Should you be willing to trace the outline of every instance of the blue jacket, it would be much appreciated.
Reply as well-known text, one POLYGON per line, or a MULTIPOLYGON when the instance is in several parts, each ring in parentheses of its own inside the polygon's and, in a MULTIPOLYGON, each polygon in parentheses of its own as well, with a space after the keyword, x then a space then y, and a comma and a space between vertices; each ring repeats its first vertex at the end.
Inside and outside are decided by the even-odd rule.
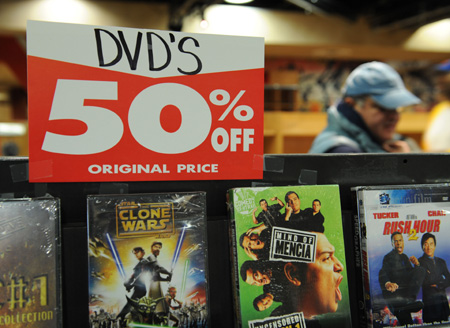
POLYGON ((361 153, 382 153, 386 152, 382 147, 371 135, 368 129, 362 119, 354 110, 351 106, 341 102, 337 107, 333 106, 328 109, 328 125, 315 139, 308 153, 346 152, 361 153), (337 147, 342 147, 346 151, 332 150, 337 147))

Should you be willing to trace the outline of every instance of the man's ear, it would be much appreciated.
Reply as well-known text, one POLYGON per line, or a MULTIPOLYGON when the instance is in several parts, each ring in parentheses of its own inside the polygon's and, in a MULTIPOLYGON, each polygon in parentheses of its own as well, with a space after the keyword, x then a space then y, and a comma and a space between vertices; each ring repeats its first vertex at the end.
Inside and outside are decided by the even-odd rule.
POLYGON ((355 102, 354 98, 347 96, 345 97, 344 98, 344 102, 350 105, 354 106, 356 102, 355 102))
POLYGON ((290 262, 284 265, 284 272, 286 277, 290 282, 296 286, 300 286, 301 285, 301 281, 297 278, 297 267, 290 262))
POLYGON ((355 111, 360 114, 361 114, 362 110, 363 112, 364 105, 360 102, 356 100, 352 97, 347 96, 344 98, 344 102, 349 105, 353 107, 354 111, 355 111))

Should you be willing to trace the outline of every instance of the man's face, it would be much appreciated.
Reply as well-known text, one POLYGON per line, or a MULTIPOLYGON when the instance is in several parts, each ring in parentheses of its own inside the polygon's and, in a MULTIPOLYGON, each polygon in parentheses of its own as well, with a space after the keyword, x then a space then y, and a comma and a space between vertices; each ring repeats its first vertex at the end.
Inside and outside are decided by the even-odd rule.
POLYGON ((264 242, 262 242, 257 234, 252 234, 249 236, 245 236, 242 243, 243 247, 246 248, 254 250, 258 249, 262 249, 264 246, 264 242))
POLYGON ((388 141, 392 139, 395 133, 396 127, 400 117, 399 113, 395 110, 391 110, 385 109, 375 103, 372 99, 368 97, 366 99, 361 107, 357 107, 356 109, 369 129, 373 135, 379 142, 383 142, 388 141))
POLYGON ((176 296, 177 292, 175 288, 171 288, 170 290, 169 288, 169 294, 172 299, 174 299, 176 296))
POLYGON ((298 213, 300 210, 300 200, 296 194, 294 193, 292 193, 287 196, 288 201, 287 202, 289 206, 290 207, 292 208, 294 213, 298 213))
POLYGON ((263 311, 272 306, 273 302, 273 295, 271 294, 266 294, 266 296, 258 301, 257 304, 257 308, 258 306, 259 311, 263 311))
POLYGON ((392 247, 399 253, 397 254, 402 254, 404 249, 404 242, 403 238, 401 234, 395 234, 392 240, 392 247))
POLYGON ((425 241, 423 245, 423 249, 425 254, 430 257, 434 257, 434 254, 436 246, 433 238, 431 237, 425 241))
POLYGON ((314 201, 313 204, 313 211, 314 213, 318 213, 320 211, 321 207, 321 206, 320 202, 316 201, 314 201))
POLYGON ((271 272, 262 272, 258 270, 254 270, 250 268, 246 272, 246 278, 247 276, 246 282, 251 285, 260 286, 262 286, 270 283, 271 279, 271 272))
POLYGON ((260 207, 265 211, 267 211, 268 207, 267 201, 263 200, 260 202, 260 207))
POLYGON ((312 308, 310 309, 310 313, 320 314, 332 312, 336 311, 338 307, 338 302, 342 300, 342 295, 339 286, 343 279, 341 273, 343 269, 343 265, 335 256, 335 248, 328 240, 324 234, 318 234, 316 253, 316 259, 314 263, 309 263, 307 267, 306 278, 306 286, 308 291, 312 291, 305 297, 309 297, 308 302, 312 308))
POLYGON ((143 258, 145 253, 142 251, 135 251, 134 253, 137 259, 140 260, 143 258))
POLYGON ((152 253, 154 256, 158 256, 160 253, 160 251, 162 247, 160 244, 157 244, 153 245, 151 249, 152 253))

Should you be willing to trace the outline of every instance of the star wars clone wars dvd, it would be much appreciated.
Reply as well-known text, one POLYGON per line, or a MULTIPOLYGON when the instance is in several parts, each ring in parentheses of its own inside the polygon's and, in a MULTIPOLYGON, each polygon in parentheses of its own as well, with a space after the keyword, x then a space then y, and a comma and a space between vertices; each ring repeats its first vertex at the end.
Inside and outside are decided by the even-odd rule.
POLYGON ((61 327, 61 283, 60 260, 60 235, 59 231, 60 209, 59 200, 52 198, 40 198, 38 199, 0 199, 0 326, 19 328, 29 327, 40 328, 52 328, 61 327))
POLYGON ((185 192, 183 193, 169 193, 114 195, 88 195, 89 289, 89 309, 90 321, 93 326, 136 327, 160 326, 167 327, 208 327, 208 303, 206 221, 206 192, 185 192))
POLYGON ((231 225, 230 233, 233 252, 234 298, 237 316, 237 327, 248 328, 276 327, 281 328, 339 327, 343 328, 351 326, 351 322, 341 209, 338 185, 327 185, 325 186, 300 186, 241 188, 232 189, 229 193, 231 225))
POLYGON ((450 185, 432 185, 374 186, 352 188, 355 192, 360 223, 365 305, 367 314, 367 326, 372 327, 418 327, 448 325, 450 312, 448 297, 450 282, 450 275, 447 264, 450 259, 449 249, 450 245, 450 222, 447 217, 450 213, 450 185))

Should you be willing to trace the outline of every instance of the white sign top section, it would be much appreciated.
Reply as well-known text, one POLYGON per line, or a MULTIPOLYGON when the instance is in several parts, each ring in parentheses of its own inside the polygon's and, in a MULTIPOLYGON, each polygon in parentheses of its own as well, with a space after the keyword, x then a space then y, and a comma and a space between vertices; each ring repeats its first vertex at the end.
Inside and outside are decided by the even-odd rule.
POLYGON ((199 34, 156 30, 74 24, 32 21, 27 22, 27 55, 70 63, 150 77, 167 77, 264 68, 264 39, 256 37, 245 37, 199 34))

